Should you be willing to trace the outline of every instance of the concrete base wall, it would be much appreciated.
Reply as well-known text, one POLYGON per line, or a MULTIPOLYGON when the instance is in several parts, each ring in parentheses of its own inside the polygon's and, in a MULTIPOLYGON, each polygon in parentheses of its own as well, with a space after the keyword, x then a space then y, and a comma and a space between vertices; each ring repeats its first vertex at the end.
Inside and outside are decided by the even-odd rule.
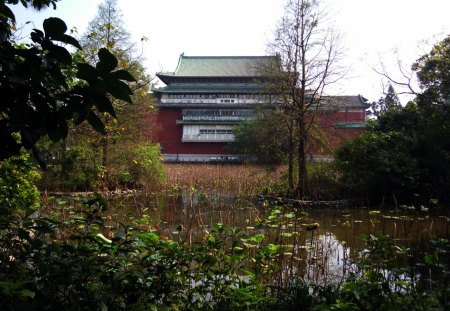
POLYGON ((166 162, 194 162, 217 163, 238 163, 246 161, 251 161, 256 159, 246 156, 239 155, 219 154, 161 154, 166 162))

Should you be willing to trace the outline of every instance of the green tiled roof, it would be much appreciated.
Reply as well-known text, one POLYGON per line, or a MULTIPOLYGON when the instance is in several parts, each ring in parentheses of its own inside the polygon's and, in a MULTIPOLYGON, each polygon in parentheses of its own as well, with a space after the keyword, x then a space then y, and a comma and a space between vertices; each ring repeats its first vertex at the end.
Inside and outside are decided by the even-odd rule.
POLYGON ((364 128, 368 125, 367 124, 366 122, 339 122, 335 124, 335 127, 348 128, 364 128))
POLYGON ((264 76, 263 72, 269 68, 276 68, 278 63, 278 58, 274 56, 185 56, 181 53, 178 65, 175 72, 159 73, 158 75, 164 76, 183 77, 253 77, 264 76))

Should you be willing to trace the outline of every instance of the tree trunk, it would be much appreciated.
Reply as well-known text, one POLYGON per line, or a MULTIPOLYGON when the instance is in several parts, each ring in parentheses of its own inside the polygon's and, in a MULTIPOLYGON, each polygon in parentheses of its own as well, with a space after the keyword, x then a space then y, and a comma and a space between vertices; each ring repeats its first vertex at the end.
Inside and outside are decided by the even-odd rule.
POLYGON ((303 200, 308 193, 307 165, 306 152, 306 133, 305 129, 304 118, 302 117, 298 119, 298 136, 299 138, 297 154, 298 166, 298 172, 297 193, 297 197, 303 200))
POLYGON ((103 171, 101 183, 102 182, 101 188, 102 186, 103 190, 108 190, 109 174, 109 169, 108 165, 109 159, 109 145, 107 133, 105 133, 102 138, 102 143, 101 141, 102 147, 102 165, 103 171))
POLYGON ((289 130, 288 151, 288 175, 289 193, 292 194, 295 192, 294 175, 294 154, 295 152, 294 147, 295 149, 294 140, 294 126, 293 121, 289 121, 289 130))

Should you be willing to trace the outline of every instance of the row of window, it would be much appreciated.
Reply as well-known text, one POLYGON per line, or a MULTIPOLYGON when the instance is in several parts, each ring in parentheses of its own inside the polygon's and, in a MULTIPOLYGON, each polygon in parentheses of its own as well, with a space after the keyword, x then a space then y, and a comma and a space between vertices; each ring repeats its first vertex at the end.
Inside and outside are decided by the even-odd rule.
POLYGON ((220 102, 233 102, 235 101, 230 101, 230 99, 238 98, 245 99, 269 99, 269 95, 265 94, 169 94, 169 99, 211 99, 224 98, 228 99, 220 102))
POLYGON ((204 115, 211 116, 252 116, 253 114, 251 109, 183 109, 183 116, 206 116, 204 115))
POLYGON ((230 129, 200 129, 199 132, 200 135, 214 135, 233 134, 233 131, 230 129))
POLYGON ((171 79, 173 84, 182 83, 255 83, 255 80, 252 78, 173 78, 171 79))

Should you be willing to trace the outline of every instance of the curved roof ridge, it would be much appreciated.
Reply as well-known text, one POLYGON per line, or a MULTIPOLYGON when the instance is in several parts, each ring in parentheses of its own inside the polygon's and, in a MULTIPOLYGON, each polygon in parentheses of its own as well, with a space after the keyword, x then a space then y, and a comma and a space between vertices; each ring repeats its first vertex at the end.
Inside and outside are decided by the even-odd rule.
POLYGON ((180 57, 185 58, 273 58, 277 56, 259 55, 229 55, 231 56, 223 55, 217 55, 213 56, 205 55, 201 55, 187 56, 183 54, 181 54, 180 57))

